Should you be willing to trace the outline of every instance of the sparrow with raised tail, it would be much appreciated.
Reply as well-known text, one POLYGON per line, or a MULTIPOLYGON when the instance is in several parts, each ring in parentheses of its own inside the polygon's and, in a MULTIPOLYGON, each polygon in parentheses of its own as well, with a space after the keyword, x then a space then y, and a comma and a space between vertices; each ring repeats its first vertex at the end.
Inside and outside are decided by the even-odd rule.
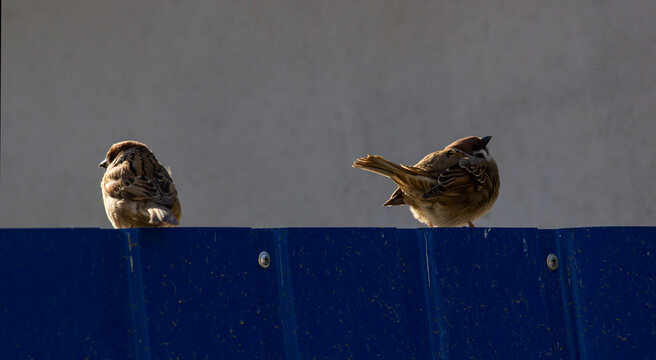
POLYGON ((481 217, 488 212, 498 197, 500 182, 497 165, 486 147, 492 137, 488 136, 482 138, 470 136, 455 141, 443 149, 427 155, 413 167, 393 163, 378 155, 369 155, 354 162, 353 166, 391 178, 398 186, 384 206, 402 205, 407 204, 415 219, 429 226, 452 227, 467 224, 473 228, 473 221, 481 217))
POLYGON ((154 155, 145 144, 131 140, 113 144, 108 151, 105 158, 98 166, 107 169, 101 181, 102 194, 106 213, 114 228, 153 227, 163 227, 178 226, 181 215, 181 208, 175 185, 167 169, 158 162, 154 155))

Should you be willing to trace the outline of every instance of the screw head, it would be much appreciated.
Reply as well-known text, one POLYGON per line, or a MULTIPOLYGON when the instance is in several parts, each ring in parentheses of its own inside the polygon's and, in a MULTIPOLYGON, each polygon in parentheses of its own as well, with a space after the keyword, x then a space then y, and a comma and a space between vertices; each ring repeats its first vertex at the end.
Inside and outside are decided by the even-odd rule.
POLYGON ((558 269, 559 263, 558 257, 555 254, 551 253, 553 254, 548 254, 546 261, 547 266, 551 271, 555 271, 558 269))
POLYGON ((271 260, 269 253, 265 251, 263 251, 259 254, 258 258, 258 262, 260 266, 264 269, 268 268, 270 266, 271 260))

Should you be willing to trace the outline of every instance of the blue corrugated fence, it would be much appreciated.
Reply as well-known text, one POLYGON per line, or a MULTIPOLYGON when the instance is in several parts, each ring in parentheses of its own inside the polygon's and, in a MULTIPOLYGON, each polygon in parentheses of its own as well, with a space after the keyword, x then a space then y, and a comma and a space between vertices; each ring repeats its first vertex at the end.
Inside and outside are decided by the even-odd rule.
POLYGON ((374 228, 190 228, 111 230, 93 229, 0 229, 0 357, 12 359, 502 359, 653 359, 656 355, 656 227, 607 227, 544 230, 529 228, 474 228, 416 229, 374 228), (270 254, 271 264, 267 269, 258 265, 258 255, 264 250, 270 254), (547 265, 547 255, 554 253, 560 264, 553 272, 547 265))

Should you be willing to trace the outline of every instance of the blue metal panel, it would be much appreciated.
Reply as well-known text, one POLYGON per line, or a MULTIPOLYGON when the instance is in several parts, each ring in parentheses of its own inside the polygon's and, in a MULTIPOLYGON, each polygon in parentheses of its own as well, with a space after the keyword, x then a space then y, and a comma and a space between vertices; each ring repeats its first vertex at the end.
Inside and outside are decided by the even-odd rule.
POLYGON ((273 248, 272 238, 253 235, 251 229, 243 228, 217 229, 139 229, 133 231, 139 239, 143 277, 143 296, 146 304, 149 330, 150 350, 154 359, 183 358, 214 359, 219 354, 226 359, 268 359, 283 358, 282 337, 275 273, 272 268, 264 270, 256 263, 260 248, 273 248))
POLYGON ((297 332, 297 358, 378 358, 401 359, 454 358, 516 359, 561 357, 565 339, 560 337, 554 346, 553 338, 564 335, 552 331, 549 323, 547 307, 560 307, 560 297, 540 295, 546 278, 558 276, 547 270, 542 258, 536 263, 537 256, 529 256, 529 252, 538 253, 535 229, 523 230, 517 238, 508 238, 504 230, 465 229, 423 230, 369 229, 289 229, 280 231, 287 242, 290 274, 284 279, 293 287, 294 308, 292 312, 297 332))
POLYGON ((162 358, 233 359, 381 358, 386 359, 585 359, 616 358, 649 359, 656 351, 656 228, 590 228, 549 230, 527 229, 464 229, 321 228, 303 229, 180 228, 116 230, 84 229, 0 229, 0 350, 8 358, 57 358, 158 359, 162 358), (273 262, 268 269, 259 268, 257 257, 261 250, 270 252, 273 262), (548 253, 558 254, 561 264, 556 272, 548 270, 545 261, 548 253))
POLYGON ((468 359, 531 359, 563 357, 561 349, 553 343, 550 323, 547 308, 558 308, 559 303, 540 291, 546 280, 554 276, 546 267, 536 237, 536 231, 528 229, 509 239, 504 230, 488 229, 450 229, 444 232, 424 232, 426 237, 424 250, 431 272, 426 276, 433 295, 428 298, 435 300, 433 322, 437 324, 439 345, 439 353, 432 353, 439 358, 468 359))
POLYGON ((288 323, 296 326, 285 329, 285 333, 297 342, 287 347, 292 359, 333 358, 337 359, 386 357, 400 359, 414 343, 403 328, 407 325, 404 288, 399 259, 399 248, 392 231, 380 229, 282 229, 277 232, 283 247, 275 254, 281 257, 283 266, 288 270, 282 272, 283 289, 290 292, 294 301, 287 314, 283 313, 288 323))
POLYGON ((5 229, 0 232, 0 325, 0 356, 9 359, 38 359, 131 358, 134 351, 129 303, 128 274, 124 237, 120 232, 95 229, 39 229, 25 230, 5 229))
POLYGON ((583 228, 557 230, 557 243, 559 247, 559 257, 563 265, 560 270, 567 279, 566 296, 568 300, 570 320, 576 337, 572 344, 578 351, 579 359, 639 359, 656 358, 656 233, 642 228, 583 228))

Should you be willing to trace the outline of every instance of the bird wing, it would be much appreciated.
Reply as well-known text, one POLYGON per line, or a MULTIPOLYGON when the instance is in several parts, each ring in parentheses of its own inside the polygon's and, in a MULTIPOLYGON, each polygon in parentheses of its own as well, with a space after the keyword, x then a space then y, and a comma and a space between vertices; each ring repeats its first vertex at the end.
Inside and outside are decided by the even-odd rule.
POLYGON ((425 199, 440 196, 459 196, 463 194, 480 190, 484 185, 487 180, 487 169, 488 165, 486 160, 476 158, 454 150, 450 150, 449 158, 456 159, 456 163, 447 167, 437 176, 437 185, 424 193, 422 197, 425 199))
POLYGON ((108 180, 105 185, 105 188, 112 198, 127 199, 135 201, 151 201, 168 206, 172 205, 177 195, 177 191, 173 182, 168 172, 162 165, 157 162, 151 154, 144 155, 138 154, 126 160, 119 165, 115 166, 108 170, 105 176, 108 180))
POLYGON ((422 189, 425 191, 435 186, 436 179, 432 176, 430 172, 418 167, 414 167, 403 165, 399 166, 406 171, 397 173, 391 178, 401 187, 416 189, 422 189))

